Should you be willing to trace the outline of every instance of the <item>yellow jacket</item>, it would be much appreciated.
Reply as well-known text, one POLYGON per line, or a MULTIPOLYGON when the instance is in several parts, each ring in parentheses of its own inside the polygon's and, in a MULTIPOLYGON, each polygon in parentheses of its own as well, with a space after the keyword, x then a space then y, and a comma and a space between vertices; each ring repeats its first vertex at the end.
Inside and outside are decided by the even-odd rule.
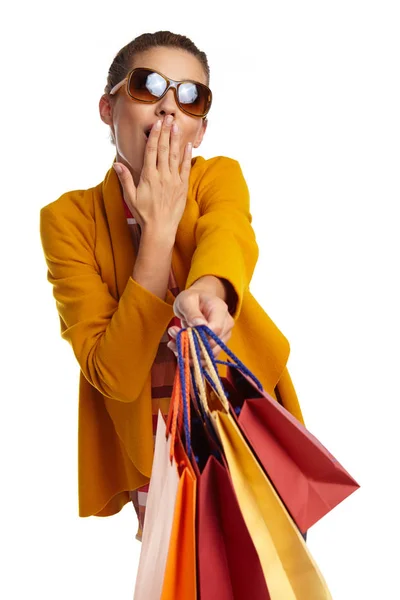
MULTIPOLYGON (((123 206, 120 185, 116 174, 111 167, 103 182, 90 189, 70 191, 40 210, 41 240, 48 269, 47 278, 52 285, 60 320, 62 338, 70 343, 80 366, 78 447, 79 515, 83 517, 91 515, 106 516, 117 513, 129 500, 129 491, 148 483, 152 468, 153 444, 151 404, 151 369, 161 337, 173 315, 174 296, 168 291, 165 302, 132 280, 135 253, 123 206)), ((208 159, 193 157, 186 207, 177 232, 171 263, 180 289, 187 289, 201 276, 212 275, 229 280, 239 297, 233 316, 236 322, 228 346, 260 380, 265 390, 274 396, 276 386, 285 407, 303 423, 300 406, 286 366, 289 353, 289 342, 250 293, 249 285, 258 257, 258 248, 251 224, 249 193, 239 163, 231 158, 221 156, 208 159)), ((225 375, 226 366, 220 365, 220 375, 225 375)), ((226 354, 221 352, 220 359, 227 360, 226 354)))

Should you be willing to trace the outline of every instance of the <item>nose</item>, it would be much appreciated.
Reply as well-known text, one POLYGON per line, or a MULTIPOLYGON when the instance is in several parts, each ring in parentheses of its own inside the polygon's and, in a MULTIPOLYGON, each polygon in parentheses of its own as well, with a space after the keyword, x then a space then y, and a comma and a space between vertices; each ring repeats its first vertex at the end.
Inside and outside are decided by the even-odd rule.
POLYGON ((163 116, 171 115, 175 118, 177 112, 179 108, 176 102, 175 93, 172 87, 159 102, 157 107, 157 111, 159 115, 163 116))

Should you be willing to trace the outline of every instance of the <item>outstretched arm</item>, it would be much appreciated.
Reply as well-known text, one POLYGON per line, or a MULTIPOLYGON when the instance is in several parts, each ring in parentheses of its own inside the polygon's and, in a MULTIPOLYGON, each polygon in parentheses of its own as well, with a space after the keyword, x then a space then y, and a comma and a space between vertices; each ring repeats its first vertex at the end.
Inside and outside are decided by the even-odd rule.
POLYGON ((196 246, 186 284, 186 288, 199 287, 204 284, 208 285, 209 281, 200 281, 203 277, 212 275, 222 281, 226 280, 224 287, 230 290, 230 295, 234 294, 236 304, 233 308, 232 316, 236 320, 240 313, 244 292, 249 286, 258 258, 259 252, 254 231, 251 225, 250 201, 248 188, 238 161, 223 156, 208 160, 209 164, 199 183, 197 195, 200 208, 200 216, 197 222, 195 232, 196 246))
MULTIPOLYGON (((182 319, 184 325, 192 326, 203 323, 207 324, 225 343, 229 340, 233 326, 240 313, 245 291, 249 286, 258 258, 258 247, 251 222, 249 191, 238 162, 227 157, 217 157, 210 160, 198 187, 198 200, 200 208, 200 216, 196 225, 196 249, 193 256, 185 290, 178 295, 174 304, 175 314, 182 319)), ((210 344, 216 357, 220 350, 213 340, 210 344)), ((176 344, 173 340, 169 345, 172 350, 176 352, 176 344)), ((170 333, 175 338, 179 328, 173 328, 170 333)))

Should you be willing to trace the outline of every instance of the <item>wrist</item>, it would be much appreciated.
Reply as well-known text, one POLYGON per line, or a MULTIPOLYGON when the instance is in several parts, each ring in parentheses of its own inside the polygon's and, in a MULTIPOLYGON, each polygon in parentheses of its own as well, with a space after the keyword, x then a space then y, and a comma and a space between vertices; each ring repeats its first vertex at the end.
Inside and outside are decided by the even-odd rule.
POLYGON ((237 295, 231 283, 225 279, 210 275, 206 275, 195 281, 190 287, 190 289, 200 289, 205 292, 220 298, 227 304, 230 314, 234 314, 237 301, 237 295))
POLYGON ((161 225, 155 224, 149 224, 141 227, 141 241, 148 242, 155 244, 159 246, 166 246, 172 249, 175 243, 176 234, 176 230, 174 231, 164 228, 166 227, 161 225))

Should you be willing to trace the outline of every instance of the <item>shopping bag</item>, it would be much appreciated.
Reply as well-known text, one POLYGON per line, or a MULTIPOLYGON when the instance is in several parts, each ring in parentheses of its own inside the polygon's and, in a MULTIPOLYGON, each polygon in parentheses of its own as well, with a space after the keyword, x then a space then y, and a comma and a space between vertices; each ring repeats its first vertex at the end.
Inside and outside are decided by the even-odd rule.
MULTIPOLYGON (((288 411, 263 389, 261 384, 254 376, 228 348, 223 347, 234 362, 214 361, 228 365, 227 377, 219 379, 229 395, 229 402, 234 412, 238 417, 240 428, 298 527, 303 533, 356 490, 360 486, 345 469, 311 432, 288 411)), ((197 328, 209 355, 211 352, 205 332, 213 336, 219 345, 221 341, 207 327, 197 328)))
POLYGON ((258 554, 270 595, 271 600, 329 600, 331 596, 325 581, 317 565, 311 555, 302 537, 271 483, 256 459, 229 410, 229 405, 217 373, 198 332, 193 328, 189 334, 196 384, 203 408, 209 415, 221 442, 240 509, 258 554), (194 340, 195 335, 207 364, 208 374, 212 379, 218 394, 221 406, 216 407, 216 396, 214 400, 214 407, 210 410, 205 388, 206 382, 203 376, 194 340))
POLYGON ((142 542, 134 594, 134 600, 160 600, 163 584, 173 522, 177 495, 179 484, 179 474, 176 464, 170 462, 170 456, 169 441, 166 434, 166 423, 160 410, 158 416, 154 456, 146 507, 146 514, 143 531, 142 542))
POLYGON ((193 465, 197 478, 197 517, 196 521, 198 592, 200 600, 247 600, 252 597, 261 600, 271 600, 258 556, 243 519, 218 441, 213 434, 212 425, 208 423, 194 392, 194 385, 189 385, 192 404, 190 429, 193 465))
POLYGON ((247 600, 252 597, 261 600, 269 600, 270 596, 259 558, 242 516, 227 470, 214 456, 210 456, 199 480, 198 499, 198 558, 199 588, 201 600, 247 600))
POLYGON ((177 493, 172 527, 162 590, 160 600, 195 600, 197 596, 196 549, 196 475, 191 460, 192 454, 190 424, 190 399, 189 390, 190 382, 188 334, 180 338, 178 361, 167 424, 167 432, 170 436, 170 459, 176 463, 179 475, 179 483, 177 493), (182 440, 183 431, 186 431, 185 441, 187 446, 185 450, 182 440))
POLYGON ((162 591, 160 600, 193 600, 197 597, 196 568, 196 542, 195 533, 196 511, 196 476, 179 439, 175 443, 181 448, 174 451, 180 473, 180 478, 175 507, 173 524, 172 528, 162 591))
MULTIPOLYGON (((183 423, 187 408, 181 400, 181 378, 177 369, 175 377, 167 423, 159 410, 153 463, 148 494, 141 550, 133 600, 194 600, 196 596, 195 525, 195 489, 191 467, 181 443, 179 429, 183 423)), ((187 388, 187 380, 183 380, 183 386, 187 388)))

